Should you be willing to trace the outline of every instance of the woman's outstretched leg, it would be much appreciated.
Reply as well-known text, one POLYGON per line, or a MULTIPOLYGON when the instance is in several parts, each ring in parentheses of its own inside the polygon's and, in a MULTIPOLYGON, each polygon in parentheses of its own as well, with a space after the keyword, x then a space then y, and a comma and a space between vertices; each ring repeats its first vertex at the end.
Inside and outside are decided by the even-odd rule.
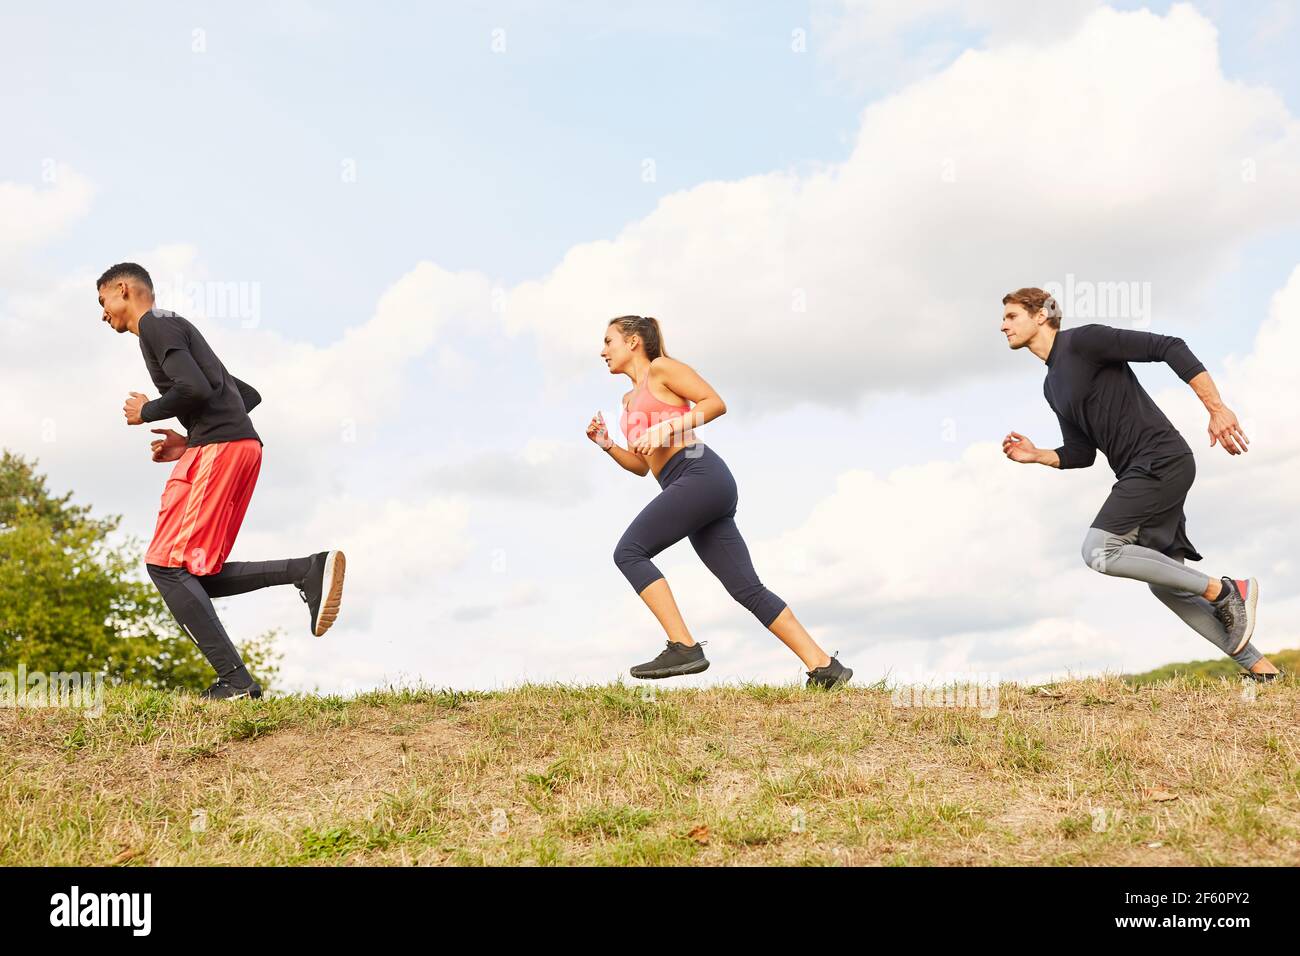
POLYGON ((816 642, 797 619, 791 609, 787 605, 769 627, 769 630, 777 636, 791 651, 797 655, 809 671, 828 666, 832 659, 816 642))
POLYGON ((852 673, 823 650, 805 629, 785 602, 763 585, 753 565, 749 550, 735 522, 733 512, 706 525, 690 536, 691 543, 703 562, 721 582, 733 598, 750 612, 800 658, 808 672, 810 685, 837 686, 847 681, 852 673))

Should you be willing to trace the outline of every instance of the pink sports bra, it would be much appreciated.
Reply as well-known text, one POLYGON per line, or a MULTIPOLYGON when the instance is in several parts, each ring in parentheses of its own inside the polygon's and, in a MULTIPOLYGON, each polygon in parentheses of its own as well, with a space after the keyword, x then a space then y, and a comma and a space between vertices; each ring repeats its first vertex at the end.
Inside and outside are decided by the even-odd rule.
MULTIPOLYGON (((636 387, 621 417, 620 426, 629 444, 637 439, 649 428, 669 420, 680 417, 691 409, 690 404, 680 405, 673 405, 660 401, 651 394, 646 384, 636 387)), ((693 438, 693 433, 689 429, 682 439, 683 443, 693 438)))

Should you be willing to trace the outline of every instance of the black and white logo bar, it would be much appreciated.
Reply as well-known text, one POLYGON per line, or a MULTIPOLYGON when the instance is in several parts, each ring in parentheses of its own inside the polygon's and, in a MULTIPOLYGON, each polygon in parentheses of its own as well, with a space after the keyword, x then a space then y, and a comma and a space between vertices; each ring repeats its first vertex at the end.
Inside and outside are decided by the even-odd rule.
POLYGON ((51 898, 50 924, 55 927, 130 927, 135 936, 149 936, 151 928, 151 893, 81 893, 78 886, 73 885, 69 893, 56 893, 51 898))

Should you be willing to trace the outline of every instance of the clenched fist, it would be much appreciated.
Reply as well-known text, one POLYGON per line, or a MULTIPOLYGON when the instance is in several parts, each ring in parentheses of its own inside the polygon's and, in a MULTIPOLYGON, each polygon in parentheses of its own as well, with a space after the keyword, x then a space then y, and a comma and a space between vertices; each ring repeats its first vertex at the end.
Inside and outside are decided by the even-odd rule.
POLYGON ((148 397, 142 393, 130 392, 128 397, 123 406, 124 414, 128 425, 137 425, 142 424, 141 410, 148 401, 148 397))

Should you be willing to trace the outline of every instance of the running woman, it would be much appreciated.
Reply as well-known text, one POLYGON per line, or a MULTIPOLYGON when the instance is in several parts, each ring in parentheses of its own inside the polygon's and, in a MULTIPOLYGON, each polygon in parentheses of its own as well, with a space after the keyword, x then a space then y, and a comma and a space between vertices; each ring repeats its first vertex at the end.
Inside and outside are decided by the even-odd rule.
POLYGON ((693 429, 725 414, 723 399, 690 367, 667 356, 657 319, 627 315, 608 322, 601 354, 611 374, 627 375, 635 387, 623 397, 621 428, 629 444, 626 450, 612 442, 600 412, 588 424, 586 434, 624 469, 642 477, 653 472, 662 490, 638 515, 623 535, 614 552, 615 563, 658 620, 668 636, 666 648, 653 660, 630 668, 637 679, 658 679, 703 672, 710 664, 683 621, 668 583, 650 559, 683 538, 688 538, 700 558, 733 597, 792 650, 808 670, 808 687, 836 688, 850 680, 853 671, 825 653, 801 625, 787 604, 761 584, 734 519, 738 500, 737 485, 725 462, 710 448, 694 439, 693 429))
POLYGON ((311 633, 320 637, 331 627, 339 612, 345 567, 344 553, 332 550, 297 559, 251 562, 226 562, 251 498, 261 463, 262 444, 247 414, 262 401, 257 391, 230 374, 194 325, 174 313, 155 308, 152 278, 139 264, 123 263, 110 267, 96 282, 103 320, 119 333, 130 332, 137 335, 146 367, 161 397, 151 401, 142 393, 130 392, 123 409, 128 426, 177 418, 188 434, 161 428, 151 430, 162 437, 150 443, 154 462, 176 462, 165 487, 155 533, 145 558, 147 570, 172 613, 215 670, 218 680, 201 695, 205 699, 257 698, 263 695, 217 616, 211 600, 277 585, 294 584, 309 609, 311 633))
POLYGON ((1217 444, 1234 457, 1248 451, 1248 441, 1234 413, 1225 406, 1210 375, 1181 338, 1096 325, 1060 330, 1060 308, 1051 296, 1039 288, 1023 288, 1004 297, 1001 329, 1012 349, 1027 349, 1048 365, 1043 394, 1059 420, 1064 445, 1054 450, 1038 449, 1031 440, 1013 430, 1003 440, 1003 453, 1012 461, 1065 469, 1091 467, 1099 450, 1105 454, 1117 480, 1107 501, 1094 519, 1082 545, 1083 561, 1102 574, 1146 582, 1153 594, 1198 633, 1234 659, 1256 681, 1273 681, 1279 670, 1251 645, 1260 586, 1254 578, 1210 577, 1184 563, 1203 559, 1186 536, 1184 502, 1196 475, 1192 449, 1135 378, 1129 362, 1164 362, 1195 391, 1209 413, 1210 447, 1217 444))

